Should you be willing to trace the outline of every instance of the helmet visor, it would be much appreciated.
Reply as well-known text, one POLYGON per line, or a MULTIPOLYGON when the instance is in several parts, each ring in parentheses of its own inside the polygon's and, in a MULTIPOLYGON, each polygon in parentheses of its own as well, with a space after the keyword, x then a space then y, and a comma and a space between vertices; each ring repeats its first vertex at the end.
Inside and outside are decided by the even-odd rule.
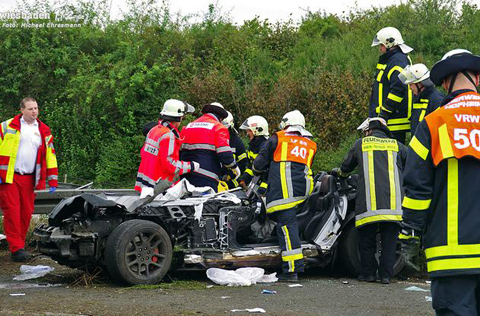
POLYGON ((382 44, 380 40, 379 40, 377 35, 376 34, 372 42, 371 47, 377 46, 381 44, 382 44))
POLYGON ((183 102, 185 106, 184 112, 187 113, 193 113, 195 110, 195 108, 189 104, 185 102, 183 102))
POLYGON ((407 85, 411 83, 411 78, 409 78, 409 75, 411 75, 410 71, 408 70, 408 66, 398 75, 398 79, 405 85, 407 85))
POLYGON ((249 122, 248 124, 248 119, 246 119, 239 128, 242 130, 245 130, 250 129, 249 122))

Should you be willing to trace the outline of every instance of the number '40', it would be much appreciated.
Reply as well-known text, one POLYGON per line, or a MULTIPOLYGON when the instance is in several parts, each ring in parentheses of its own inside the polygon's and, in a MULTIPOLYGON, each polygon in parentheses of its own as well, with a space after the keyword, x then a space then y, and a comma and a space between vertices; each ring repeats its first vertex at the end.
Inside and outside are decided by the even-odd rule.
POLYGON ((307 152, 306 148, 297 146, 296 146, 292 149, 291 154, 297 157, 299 157, 299 156, 304 159, 306 158, 307 152))

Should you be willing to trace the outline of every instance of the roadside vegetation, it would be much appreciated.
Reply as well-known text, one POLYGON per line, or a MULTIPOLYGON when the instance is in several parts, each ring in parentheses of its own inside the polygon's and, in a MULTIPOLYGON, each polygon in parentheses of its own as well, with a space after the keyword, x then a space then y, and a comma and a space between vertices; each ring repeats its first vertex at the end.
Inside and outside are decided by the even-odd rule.
POLYGON ((80 4, 49 7, 39 0, 35 5, 21 4, 22 10, 29 12, 72 12, 82 17, 82 26, 73 28, 44 28, 0 27, 0 117, 2 121, 17 113, 19 100, 27 95, 37 98, 41 109, 41 118, 52 128, 59 162, 60 180, 67 174, 69 182, 85 183, 92 181, 105 186, 133 187, 136 171, 140 161, 139 151, 144 141, 141 131, 143 124, 157 119, 161 106, 167 98, 180 98, 199 108, 208 102, 219 101, 233 113, 238 125, 248 116, 256 114, 265 116, 270 124, 272 133, 284 112, 297 109, 303 112, 320 149, 314 163, 314 171, 327 170, 337 166, 357 135, 355 129, 366 117, 372 77, 378 57, 378 49, 370 47, 374 34, 382 27, 393 26, 401 30, 407 44, 415 49, 411 56, 413 61, 426 63, 430 67, 450 49, 461 47, 480 54, 480 11, 476 5, 452 0, 415 0, 381 9, 355 10, 339 16, 307 11, 300 22, 274 23, 256 18, 239 25, 232 23, 229 14, 213 4, 197 16, 179 16, 171 14, 167 3, 157 3, 152 0, 131 0, 129 10, 118 20, 109 19, 109 1, 82 0, 80 4))

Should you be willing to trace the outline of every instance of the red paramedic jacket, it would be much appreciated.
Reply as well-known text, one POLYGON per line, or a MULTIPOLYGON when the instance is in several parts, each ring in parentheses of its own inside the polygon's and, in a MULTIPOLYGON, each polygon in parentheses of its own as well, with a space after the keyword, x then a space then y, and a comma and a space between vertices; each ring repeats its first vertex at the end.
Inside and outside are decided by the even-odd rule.
POLYGON ((179 161, 179 151, 182 143, 179 135, 179 131, 167 121, 161 120, 158 125, 151 129, 148 134, 144 145, 141 150, 141 161, 138 172, 135 185, 135 190, 140 191, 145 186, 153 188, 159 179, 172 181, 175 175, 181 175, 189 172, 193 169, 191 162, 179 161))
POLYGON ((196 120, 190 123, 182 129, 181 136, 183 142, 180 155, 181 159, 185 161, 197 161, 200 165, 200 169, 194 171, 195 175, 199 175, 213 179, 217 181, 222 173, 222 165, 227 168, 235 168, 237 165, 233 155, 233 152, 229 144, 230 138, 228 128, 223 125, 213 114, 207 113, 196 120))

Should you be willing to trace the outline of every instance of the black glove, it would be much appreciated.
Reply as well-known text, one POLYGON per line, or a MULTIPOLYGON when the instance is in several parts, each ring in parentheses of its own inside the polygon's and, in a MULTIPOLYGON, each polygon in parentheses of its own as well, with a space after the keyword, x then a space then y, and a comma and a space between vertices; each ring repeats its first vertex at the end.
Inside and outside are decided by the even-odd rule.
POLYGON ((399 235, 399 238, 401 242, 401 253, 405 260, 406 266, 418 272, 420 271, 420 240, 419 236, 415 234, 416 233, 412 230, 407 229, 403 228, 399 235))
POLYGON ((340 168, 336 167, 338 168, 333 168, 330 173, 332 175, 336 177, 339 177, 341 172, 340 173, 340 168))

